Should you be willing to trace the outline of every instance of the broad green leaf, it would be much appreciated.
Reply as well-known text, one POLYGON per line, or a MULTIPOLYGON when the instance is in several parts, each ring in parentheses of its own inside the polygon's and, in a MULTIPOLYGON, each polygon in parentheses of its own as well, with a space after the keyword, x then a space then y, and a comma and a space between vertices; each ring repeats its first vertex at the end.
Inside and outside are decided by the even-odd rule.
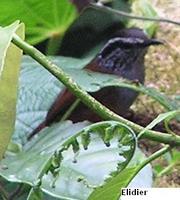
MULTIPOLYGON (((145 17, 149 17, 156 18, 158 16, 156 11, 151 2, 147 0, 134 0, 132 4, 132 13, 139 16, 145 17)), ((130 22, 130 26, 135 26, 140 27, 146 31, 150 36, 152 36, 154 35, 156 31, 158 26, 156 22, 148 21, 143 21, 131 20, 130 22)))
POLYGON ((23 151, 14 155, 6 155, 5 159, 3 159, 0 165, 0 175, 9 181, 14 182, 25 183, 37 188, 42 183, 41 187, 42 191, 52 196, 64 199, 86 199, 93 190, 94 186, 102 185, 107 178, 109 179, 124 169, 131 159, 134 153, 136 142, 135 136, 131 129, 120 123, 111 121, 103 122, 87 126, 88 122, 73 124, 69 121, 66 122, 55 124, 51 127, 43 130, 38 137, 25 145, 23 151), (113 137, 109 137, 107 141, 107 129, 111 127, 113 137), (85 135, 90 138, 90 143, 86 146, 83 139, 85 135), (87 150, 83 149, 87 147, 89 148, 87 150), (111 145, 107 147, 107 143, 111 145))
POLYGON ((17 32, 17 35, 18 33, 20 37, 23 37, 23 26, 18 24, 20 22, 16 22, 11 25, 4 28, 0 27, 0 37, 1 35, 0 44, 0 160, 1 160, 10 140, 12 134, 14 129, 16 113, 16 103, 18 88, 19 71, 20 67, 20 63, 22 52, 21 50, 11 43, 12 38, 14 33, 17 32))
MULTIPOLYGON (((13 137, 17 142, 22 144, 26 143, 27 134, 32 132, 34 128, 38 126, 38 125, 45 117, 49 108, 58 94, 64 87, 60 82, 47 71, 30 58, 24 55, 21 68, 20 81, 20 88, 18 101, 17 106, 16 128, 13 137)), ((83 68, 92 58, 79 59, 75 59, 71 58, 61 57, 60 62, 64 69, 68 67, 83 68)), ((56 64, 58 59, 55 59, 56 64)))
POLYGON ((37 0, 1 0, 0 3, 1 12, 0 13, 0 24, 6 25, 18 19, 22 21, 26 25, 26 29, 27 41, 31 43, 31 44, 35 44, 40 42, 51 37, 62 37, 64 33, 69 26, 77 16, 77 12, 75 6, 72 5, 69 0, 47 0, 43 1, 37 0))

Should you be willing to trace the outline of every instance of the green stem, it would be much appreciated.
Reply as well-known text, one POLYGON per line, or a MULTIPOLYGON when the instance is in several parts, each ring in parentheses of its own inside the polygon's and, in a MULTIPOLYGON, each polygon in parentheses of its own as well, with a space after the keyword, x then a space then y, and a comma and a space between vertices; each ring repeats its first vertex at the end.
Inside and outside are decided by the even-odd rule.
POLYGON ((46 51, 46 55, 56 55, 59 49, 60 44, 62 36, 60 35, 55 35, 53 36, 49 39, 46 51))
POLYGON ((142 169, 148 164, 154 160, 158 158, 169 151, 171 149, 169 145, 166 145, 166 146, 156 152, 150 156, 137 166, 137 167, 134 174, 133 175, 130 179, 125 187, 127 187, 129 184, 133 179, 139 172, 141 169, 142 169))
POLYGON ((164 18, 158 18, 144 17, 133 15, 126 12, 121 11, 113 9, 109 7, 104 6, 99 4, 93 3, 91 3, 90 6, 95 9, 98 10, 100 10, 116 14, 117 15, 123 16, 124 17, 133 19, 137 20, 146 21, 153 21, 158 22, 169 23, 177 25, 180 25, 180 22, 179 22, 172 20, 164 18))
MULTIPOLYGON (((45 68, 60 81, 78 98, 87 106, 93 111, 99 115, 102 119, 107 120, 113 120, 118 121, 125 124, 133 129, 136 133, 137 134, 145 128, 132 122, 114 113, 110 110, 104 106, 85 91, 67 74, 59 67, 51 62, 47 57, 35 48, 24 41, 16 35, 14 35, 13 38, 13 43, 23 50, 26 53, 39 63, 45 68)), ((143 136, 143 138, 147 138, 155 141, 165 143, 165 144, 176 145, 180 146, 180 136, 177 136, 166 134, 159 132, 150 130, 146 130, 143 136)))
POLYGON ((168 145, 166 145, 166 146, 156 152, 143 161, 137 168, 138 170, 138 172, 148 164, 154 160, 161 156, 170 150, 172 148, 168 145))
POLYGON ((62 121, 60 122, 67 120, 65 119, 69 119, 68 118, 74 110, 78 105, 80 102, 79 98, 78 100, 77 98, 75 101, 69 108, 62 117, 60 121, 62 121))
POLYGON ((173 167, 177 164, 175 163, 173 163, 171 164, 164 169, 159 173, 158 172, 157 177, 160 177, 166 174, 173 168, 175 168, 173 167))

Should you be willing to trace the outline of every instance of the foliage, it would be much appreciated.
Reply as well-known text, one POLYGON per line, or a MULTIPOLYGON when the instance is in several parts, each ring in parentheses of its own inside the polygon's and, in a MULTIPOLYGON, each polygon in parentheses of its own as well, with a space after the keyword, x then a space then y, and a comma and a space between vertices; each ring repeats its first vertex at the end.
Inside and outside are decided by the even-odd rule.
MULTIPOLYGON (((13 137, 17 142, 24 144, 26 141, 27 135, 32 132, 32 131, 44 118, 50 106, 53 102, 55 98, 58 94, 64 87, 55 77, 50 74, 37 63, 30 58, 26 56, 23 58, 21 74, 20 79, 20 89, 17 107, 17 113, 16 128, 13 137), (46 98, 46 101, 43 100, 46 98)), ((164 95, 152 88, 148 88, 144 86, 140 85, 133 84, 124 80, 119 80, 116 76, 97 73, 92 72, 88 72, 82 69, 91 59, 91 57, 80 59, 65 57, 58 57, 52 57, 53 62, 62 67, 64 71, 68 73, 83 89, 89 92, 93 92, 98 90, 104 87, 111 86, 128 87, 134 89, 143 93, 155 99, 163 106, 168 110, 172 110, 176 109, 176 104, 164 95)))
POLYGON ((10 44, 14 33, 17 32, 22 38, 23 36, 23 30, 18 23, 19 22, 15 22, 15 23, 9 26, 4 28, 0 27, 0 33, 1 37, 0 46, 0 134, 0 142, 1 140, 0 149, 0 160, 1 160, 3 156, 11 137, 14 127, 15 119, 16 107, 16 103, 18 86, 19 68, 21 55, 21 51, 16 47, 14 45, 10 44))
MULTIPOLYGON (((132 6, 132 11, 134 14, 138 14, 139 16, 152 17, 158 16, 158 15, 155 9, 152 5, 148 0, 134 0, 132 6)), ((158 26, 157 25, 157 24, 151 21, 147 22, 142 21, 138 22, 134 20, 131 20, 130 23, 131 26, 137 26, 142 28, 151 36, 153 36, 156 32, 158 26)))
POLYGON ((0 168, 1 168, 0 173, 3 177, 12 182, 25 183, 35 187, 41 186, 43 191, 54 196, 64 198, 75 198, 80 199, 88 195, 92 188, 85 185, 96 185, 96 187, 101 184, 105 178, 109 174, 109 179, 122 171, 129 162, 134 154, 136 144, 134 132, 127 127, 119 123, 109 121, 87 126, 87 122, 74 124, 69 121, 57 124, 43 131, 41 135, 25 145, 22 151, 12 155, 7 156, 1 163, 0 168))
POLYGON ((0 17, 0 21, 1 25, 7 25, 11 23, 16 20, 21 20, 26 26, 26 33, 28 41, 32 44, 36 44, 46 39, 53 37, 62 37, 65 32, 69 26, 77 16, 77 12, 75 7, 67 0, 59 0, 61 1, 55 0, 51 1, 51 0, 42 1, 36 0, 1 0, 0 4, 1 10, 0 17), (8 13, 8 18, 7 16, 8 13))
MULTIPOLYGON (((168 145, 178 144, 179 138, 169 127, 169 121, 179 115, 178 106, 165 95, 154 89, 150 88, 124 80, 117 80, 117 76, 89 72, 82 69, 96 54, 98 47, 88 49, 88 56, 82 59, 59 56, 51 57, 53 64, 42 54, 20 39, 17 43, 17 37, 14 33, 20 26, 17 22, 0 30, 3 39, 0 46, 1 69, 0 84, 0 129, 4 146, 1 150, 2 156, 9 143, 5 156, 0 163, 0 172, 1 180, 7 191, 12 187, 18 199, 38 200, 43 199, 103 199, 105 195, 107 200, 117 200, 121 196, 121 187, 134 186, 145 186, 150 187, 152 183, 152 171, 150 166, 146 166, 152 161, 170 151, 170 146, 164 147, 147 158, 143 154, 137 147, 137 142, 148 133, 154 140, 161 142, 163 137, 168 135, 150 130, 160 122, 164 121, 166 130, 172 138, 168 145), (63 84, 69 83, 76 86, 77 91, 72 87, 72 93, 84 92, 81 100, 88 99, 89 95, 85 91, 90 92, 97 91, 104 87, 113 86, 129 88, 147 95, 155 100, 169 112, 161 114, 144 129, 133 123, 124 123, 110 120, 92 124, 86 121, 74 124, 70 121, 63 121, 56 123, 42 130, 37 137, 34 137, 31 141, 27 141, 28 134, 42 121, 56 96, 64 87, 59 81, 64 76, 63 84), (6 52, 12 49, 9 42, 13 39, 14 43, 32 57, 24 56, 21 69, 19 93, 17 101, 17 112, 15 116, 15 110, 17 91, 20 51, 10 54, 6 52), (2 78, 6 74, 13 81, 13 88, 10 81, 2 78), (13 128, 14 132, 11 143, 8 142, 13 128), (61 77, 52 73, 54 69, 61 77), (15 63, 12 70, 11 59, 15 63), (37 60, 41 65, 37 64, 33 59, 37 60), (52 74, 45 70, 42 66, 49 70, 52 74), (14 183, 18 188, 14 189, 14 183), (6 100, 3 95, 7 95, 6 100), (16 124, 14 128, 15 118, 16 124)), ((14 3, 14 1, 8 1, 5 7, 5 0, 0 3, 4 8, 0 16, 0 22, 5 25, 19 17, 27 26, 26 33, 30 42, 34 44, 57 34, 61 37, 65 34, 70 25, 75 19, 77 15, 75 7, 66 0, 52 2, 48 1, 25 1, 21 0, 14 3), (14 5, 18 9, 20 14, 15 13, 14 5), (7 12, 11 15, 4 17, 7 12)), ((90 12, 85 10, 67 32, 75 27, 82 27, 88 24, 87 13, 96 13, 99 17, 94 26, 90 23, 96 30, 97 35, 103 32, 115 22, 128 25, 116 16, 114 16, 113 10, 110 15, 96 11, 91 8, 90 12), (102 16, 111 16, 107 24, 102 16)), ((141 12, 151 16, 157 14, 147 1, 138 0, 139 4, 145 5, 141 12)), ((151 35, 156 29, 156 24, 148 23, 146 27, 151 35)), ((169 162, 170 166, 176 165, 180 155, 176 152, 174 157, 169 162)), ((124 1, 112 3, 112 7, 117 9, 121 5, 128 5, 124 1)), ((55 40, 48 44, 50 54, 57 51, 51 47, 55 40)), ((4 199, 8 198, 0 186, 0 194, 4 199)), ((159 175, 169 170, 156 168, 159 175)), ((98 102, 89 100, 92 106, 98 102)), ((102 112, 107 113, 106 108, 102 112)), ((12 47, 17 51, 17 47, 12 47)))

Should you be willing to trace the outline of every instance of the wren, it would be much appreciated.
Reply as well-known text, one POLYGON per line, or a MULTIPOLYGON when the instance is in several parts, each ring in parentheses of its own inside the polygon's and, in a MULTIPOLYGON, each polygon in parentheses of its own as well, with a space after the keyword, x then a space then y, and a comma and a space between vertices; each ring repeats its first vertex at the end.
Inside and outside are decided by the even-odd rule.
MULTIPOLYGON (((142 84, 144 83, 145 75, 144 58, 148 48, 151 45, 158 45, 163 43, 160 40, 148 38, 148 37, 141 29, 137 28, 131 28, 127 29, 123 29, 117 32, 105 45, 98 54, 85 68, 87 70, 103 73, 109 74, 113 74, 126 79, 133 81, 137 81, 142 84)), ((103 88, 96 92, 90 93, 93 97, 115 113, 119 115, 124 115, 137 97, 138 93, 130 89, 112 86, 103 88)), ((68 108, 76 99, 74 95, 65 88, 57 97, 54 102, 50 108, 44 121, 31 133, 30 138, 45 127, 50 125, 65 112, 68 108)), ((86 106, 80 102, 79 104, 71 114, 69 118, 72 122, 77 122, 85 120, 96 122, 101 120, 99 116, 98 116, 86 106)))

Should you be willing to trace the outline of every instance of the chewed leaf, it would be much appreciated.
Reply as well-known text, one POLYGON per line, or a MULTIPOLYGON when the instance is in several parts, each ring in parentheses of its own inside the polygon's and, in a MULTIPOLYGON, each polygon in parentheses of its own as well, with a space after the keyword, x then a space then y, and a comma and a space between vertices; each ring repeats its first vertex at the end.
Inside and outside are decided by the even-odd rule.
POLYGON ((23 37, 23 26, 19 25, 19 22, 15 22, 9 26, 5 27, 4 28, 0 27, 0 78, 0 142, 0 159, 1 159, 6 149, 12 135, 15 123, 16 113, 16 103, 18 88, 19 73, 21 56, 22 55, 22 51, 14 45, 11 42, 14 33, 16 32, 21 36, 19 37, 23 37))
POLYGON ((39 185, 43 192, 47 193, 55 197, 64 198, 86 199, 93 190, 94 186, 96 187, 102 185, 107 178, 109 179, 117 173, 123 170, 125 166, 129 163, 134 153, 136 145, 136 140, 134 132, 126 126, 117 122, 112 121, 100 122, 89 126, 87 122, 74 124, 67 120, 66 122, 54 124, 52 127, 44 129, 40 134, 40 135, 24 147, 23 151, 14 155, 7 155, 0 165, 0 175, 10 181, 24 183, 34 186, 34 183, 41 183, 39 185), (110 127, 114 127, 111 133, 113 137, 108 137, 109 147, 106 147, 105 143, 99 130, 106 132, 107 128, 109 128, 108 134, 110 134, 110 127), (73 162, 75 155, 76 162, 73 162), (84 145, 86 148, 88 150, 84 150, 84 145), (87 143, 85 141, 87 137, 87 143), (82 181, 80 181, 80 176, 82 181))

